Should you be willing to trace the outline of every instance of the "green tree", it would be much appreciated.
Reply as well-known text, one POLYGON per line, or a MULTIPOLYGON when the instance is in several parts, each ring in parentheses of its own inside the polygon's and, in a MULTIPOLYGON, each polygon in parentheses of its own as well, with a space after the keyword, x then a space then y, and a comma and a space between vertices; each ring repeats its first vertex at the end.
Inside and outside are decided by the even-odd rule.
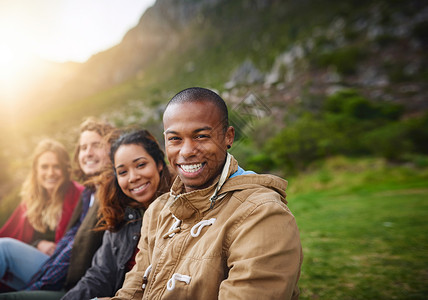
POLYGON ((277 168, 283 169, 287 172, 295 172, 304 169, 312 162, 329 154, 331 143, 331 139, 329 131, 324 122, 317 120, 311 115, 307 114, 298 119, 295 123, 290 125, 282 130, 279 134, 267 142, 264 153, 268 153, 277 168))

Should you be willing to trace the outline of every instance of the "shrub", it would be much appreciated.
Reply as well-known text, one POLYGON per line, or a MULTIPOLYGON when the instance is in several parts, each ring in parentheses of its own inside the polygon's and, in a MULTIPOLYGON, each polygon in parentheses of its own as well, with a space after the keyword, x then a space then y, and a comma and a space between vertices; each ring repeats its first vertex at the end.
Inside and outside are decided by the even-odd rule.
POLYGON ((428 112, 420 117, 406 120, 403 124, 405 128, 407 138, 412 142, 414 149, 416 153, 428 154, 428 112))
POLYGON ((275 163, 272 158, 268 154, 264 153, 260 153, 249 158, 247 163, 247 167, 245 167, 249 170, 255 171, 257 173, 266 173, 273 169, 275 167, 275 163))
POLYGON ((328 113, 343 114, 347 117, 358 119, 374 119, 397 120, 404 114, 404 106, 399 104, 382 102, 376 103, 362 96, 356 91, 352 89, 347 89, 345 90, 341 90, 327 98, 324 104, 324 111, 328 113))
POLYGON ((407 131, 405 127, 398 122, 394 122, 369 132, 362 137, 362 141, 370 152, 378 156, 383 157, 390 160, 397 160, 401 158, 403 154, 413 151, 413 146, 412 142, 407 135, 407 131))
POLYGON ((350 75, 355 73, 357 66, 361 59, 365 57, 365 52, 360 48, 355 46, 343 47, 345 48, 336 49, 335 51, 329 52, 319 55, 317 62, 320 67, 334 66, 339 73, 345 75, 350 75))
POLYGON ((377 116, 378 112, 373 104, 368 100, 360 96, 355 96, 348 98, 344 103, 343 110, 344 114, 352 118, 361 119, 371 119, 377 116))
POLYGON ((329 152, 329 134, 324 122, 315 119, 310 115, 305 115, 289 126, 284 129, 267 143, 264 152, 269 154, 276 167, 289 172, 295 172, 303 169, 312 162, 318 159, 326 156, 329 152))

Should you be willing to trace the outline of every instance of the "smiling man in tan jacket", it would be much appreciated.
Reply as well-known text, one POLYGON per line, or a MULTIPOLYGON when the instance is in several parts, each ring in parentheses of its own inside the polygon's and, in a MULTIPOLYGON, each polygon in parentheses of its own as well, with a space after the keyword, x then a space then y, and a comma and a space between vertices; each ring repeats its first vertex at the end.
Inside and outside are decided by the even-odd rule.
POLYGON ((124 284, 113 299, 299 299, 298 283, 302 260, 302 251, 298 229, 294 217, 286 205, 286 181, 273 175, 260 175, 242 170, 236 161, 227 151, 233 143, 235 131, 228 123, 228 114, 226 105, 220 96, 210 90, 202 88, 189 88, 175 95, 168 104, 163 117, 166 154, 171 166, 178 174, 170 192, 157 199, 150 207, 145 215, 134 268, 127 274, 124 284))

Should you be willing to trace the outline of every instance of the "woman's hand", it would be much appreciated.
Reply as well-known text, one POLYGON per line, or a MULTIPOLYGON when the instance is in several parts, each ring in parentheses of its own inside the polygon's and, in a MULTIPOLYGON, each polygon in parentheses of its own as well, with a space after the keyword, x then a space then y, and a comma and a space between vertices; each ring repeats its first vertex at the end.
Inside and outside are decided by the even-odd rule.
POLYGON ((43 253, 44 253, 47 255, 51 256, 54 252, 56 248, 56 243, 49 241, 45 240, 41 240, 37 245, 37 249, 43 253))

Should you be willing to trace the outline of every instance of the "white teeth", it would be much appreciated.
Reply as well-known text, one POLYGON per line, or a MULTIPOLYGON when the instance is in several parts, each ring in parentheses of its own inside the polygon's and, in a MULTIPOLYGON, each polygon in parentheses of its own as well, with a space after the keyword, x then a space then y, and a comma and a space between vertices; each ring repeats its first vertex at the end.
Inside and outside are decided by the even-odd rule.
POLYGON ((96 161, 86 161, 86 164, 89 165, 93 165, 97 163, 96 161))
POLYGON ((147 183, 137 188, 132 189, 133 192, 138 192, 142 190, 147 184, 147 183))
POLYGON ((184 165, 180 165, 181 167, 185 172, 192 173, 196 172, 202 168, 202 163, 198 163, 200 164, 184 165))

